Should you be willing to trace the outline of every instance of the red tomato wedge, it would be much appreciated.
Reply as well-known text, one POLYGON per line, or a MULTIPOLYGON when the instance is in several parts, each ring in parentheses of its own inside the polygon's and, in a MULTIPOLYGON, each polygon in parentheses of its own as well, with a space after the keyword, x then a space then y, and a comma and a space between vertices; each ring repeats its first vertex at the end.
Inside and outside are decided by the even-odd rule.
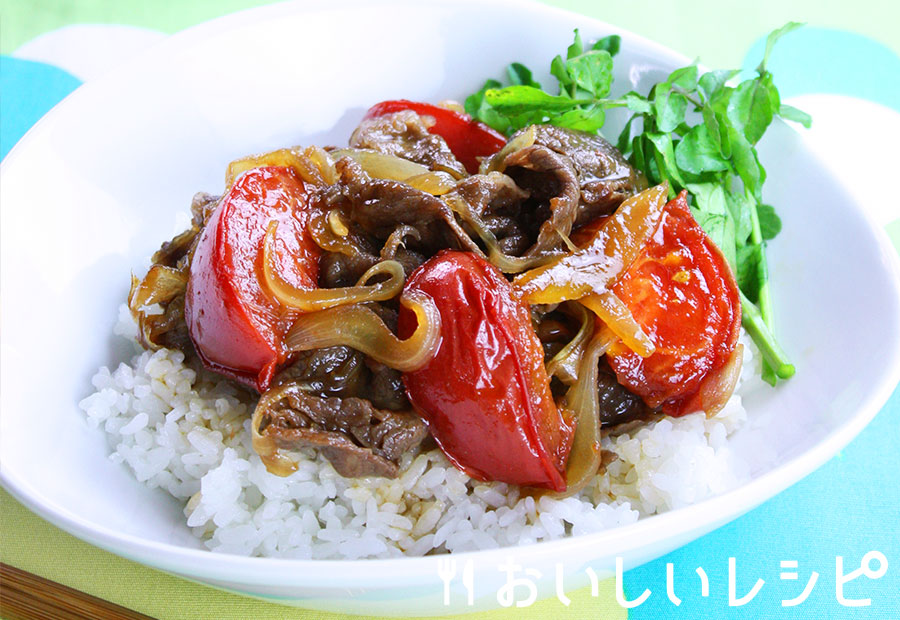
POLYGON ((185 303, 185 317, 192 341, 201 359, 207 367, 263 391, 267 388, 276 369, 288 357, 282 341, 297 311, 286 308, 270 295, 263 284, 262 248, 268 224, 273 220, 278 222, 275 244, 275 260, 281 276, 295 286, 310 289, 317 287, 319 249, 308 232, 307 195, 302 181, 289 167, 266 166, 250 170, 240 176, 215 209, 199 238, 192 261, 185 303))
POLYGON ((441 136, 457 159, 462 163, 470 174, 477 173, 479 166, 479 158, 492 155, 500 150, 506 143, 506 138, 488 126, 472 119, 468 115, 434 105, 404 100, 391 100, 376 104, 369 109, 364 118, 373 118, 405 110, 411 110, 422 116, 434 118, 434 123, 429 129, 429 133, 441 136))
MULTIPOLYGON (((511 285, 495 267, 473 253, 444 250, 413 272, 405 288, 424 292, 433 299, 442 317, 441 340, 435 357, 422 369, 402 375, 408 397, 427 422, 432 435, 453 464, 474 478, 560 490, 565 490, 565 468, 575 427, 558 409, 552 397, 548 375, 544 368, 542 347, 532 327, 528 305, 513 298, 511 285)), ((406 338, 416 326, 413 312, 403 311, 400 316, 399 335, 406 338)))
POLYGON ((692 411, 692 398, 701 388, 705 378, 720 370, 731 358, 740 332, 741 314, 737 285, 725 258, 693 218, 686 200, 685 191, 666 205, 660 227, 632 264, 614 286, 612 290, 630 309, 636 321, 650 337, 656 348, 652 355, 644 359, 617 341, 607 353, 608 361, 621 383, 652 407, 662 406, 664 412, 675 417, 692 411))

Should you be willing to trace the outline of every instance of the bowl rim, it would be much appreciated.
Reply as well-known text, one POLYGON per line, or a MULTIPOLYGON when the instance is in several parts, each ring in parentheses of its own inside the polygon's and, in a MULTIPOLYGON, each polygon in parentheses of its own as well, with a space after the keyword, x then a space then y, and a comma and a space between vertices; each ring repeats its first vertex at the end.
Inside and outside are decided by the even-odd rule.
MULTIPOLYGON (((208 580, 237 581, 250 587, 307 586, 334 586, 336 578, 374 587, 395 583, 400 574, 408 585, 433 581, 442 555, 380 559, 343 560, 293 559, 242 556, 191 548, 149 540, 96 525, 66 510, 32 488, 26 480, 0 462, 0 483, 12 496, 39 516, 76 537, 108 551, 166 571, 208 580)), ((537 563, 540 557, 564 557, 569 551, 587 546, 599 548, 608 557, 670 539, 677 540, 703 528, 717 527, 749 511, 814 471, 850 442, 869 423, 888 400, 900 379, 900 348, 895 348, 885 363, 881 381, 868 392, 851 417, 840 424, 814 446, 735 489, 691 505, 641 519, 637 522, 596 532, 514 547, 455 553, 454 558, 498 565, 510 556, 527 555, 537 563)), ((162 40, 106 74, 81 85, 50 110, 14 146, 0 164, 0 175, 7 171, 11 162, 21 157, 34 134, 39 132, 73 99, 85 97, 105 84, 114 83, 120 72, 147 60, 164 60, 166 56, 216 34, 252 23, 269 21, 286 14, 331 12, 350 6, 370 6, 363 0, 345 0, 337 4, 310 5, 302 0, 246 9, 195 25, 162 40)), ((691 60, 655 42, 624 29, 584 15, 530 1, 490 0, 491 5, 529 12, 578 20, 594 29, 620 34, 664 62, 683 65, 691 60)), ((884 260, 886 272, 893 275, 893 297, 900 308, 900 259, 883 229, 866 210, 854 202, 847 207, 860 216, 884 260)), ((455 8, 484 6, 477 0, 438 0, 429 4, 455 8)), ((415 0, 389 0, 386 4, 416 6, 415 0)))

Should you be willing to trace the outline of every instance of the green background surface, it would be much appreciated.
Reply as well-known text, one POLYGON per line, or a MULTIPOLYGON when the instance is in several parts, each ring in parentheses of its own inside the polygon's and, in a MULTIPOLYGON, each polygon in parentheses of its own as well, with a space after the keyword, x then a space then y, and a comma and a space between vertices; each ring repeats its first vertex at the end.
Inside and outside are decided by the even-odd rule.
MULTIPOLYGON (((631 0, 624 1, 555 0, 544 3, 606 21, 659 42, 690 57, 702 57, 707 64, 719 67, 740 66, 746 52, 758 38, 787 21, 803 21, 815 26, 852 31, 884 44, 900 55, 900 4, 891 0, 757 0, 753 2, 735 2, 727 0, 675 0, 671 1, 631 0)), ((152 1, 124 0, 3 0, 0 24, 0 53, 8 54, 27 41, 47 31, 74 23, 112 23, 134 25, 172 33, 212 18, 242 9, 269 3, 257 0, 160 0, 152 1)))

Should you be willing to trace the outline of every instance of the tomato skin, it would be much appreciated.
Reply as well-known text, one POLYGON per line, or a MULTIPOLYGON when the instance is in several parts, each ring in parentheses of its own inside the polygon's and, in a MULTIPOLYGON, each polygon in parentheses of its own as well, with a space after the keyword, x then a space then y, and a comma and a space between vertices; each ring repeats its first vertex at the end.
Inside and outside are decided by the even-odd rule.
MULTIPOLYGON (((565 467, 575 428, 556 407, 543 363, 543 350, 531 324, 528 306, 512 297, 512 287, 497 269, 473 253, 444 250, 417 269, 407 281, 407 288, 431 295, 442 318, 441 341, 435 357, 424 368, 402 375, 409 399, 425 419, 434 438, 452 463, 472 477, 564 491, 565 487, 565 467)), ((400 313, 399 336, 407 337, 415 327, 415 316, 408 310, 400 313)))
POLYGON ((607 358, 619 381, 652 407, 662 406, 664 412, 675 417, 689 413, 690 403, 706 376, 722 367, 734 351, 740 331, 741 313, 737 285, 725 258, 693 218, 686 200, 685 191, 666 205, 661 224, 649 243, 611 290, 627 304, 635 319, 656 345, 656 352, 644 359, 618 342, 609 350, 607 358))
POLYGON ((250 170, 240 176, 218 205, 203 230, 194 251, 185 301, 185 318, 193 344, 204 364, 211 369, 262 391, 266 389, 277 367, 287 359, 283 343, 284 336, 297 312, 283 306, 266 291, 263 278, 262 248, 268 224, 274 220, 278 222, 275 243, 276 264, 283 277, 296 286, 311 289, 317 285, 319 250, 308 233, 307 197, 302 180, 289 168, 269 166, 250 170))
POLYGON ((389 100, 374 105, 366 112, 365 119, 373 118, 405 110, 411 110, 420 115, 432 117, 435 121, 428 131, 443 138, 452 152, 470 174, 475 174, 480 166, 478 158, 492 155, 501 149, 506 143, 506 138, 488 126, 472 119, 468 115, 434 105, 406 100, 389 100))

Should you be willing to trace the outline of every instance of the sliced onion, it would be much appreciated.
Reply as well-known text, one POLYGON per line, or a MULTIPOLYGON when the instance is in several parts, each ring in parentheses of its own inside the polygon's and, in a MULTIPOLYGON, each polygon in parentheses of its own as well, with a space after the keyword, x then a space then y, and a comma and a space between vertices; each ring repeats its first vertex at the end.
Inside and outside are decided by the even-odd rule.
POLYGON ((572 304, 571 308, 576 314, 581 324, 577 334, 545 365, 549 377, 555 376, 568 386, 576 382, 580 365, 587 345, 591 336, 594 332, 595 321, 592 313, 588 312, 581 304, 572 304))
POLYGON ((405 181, 410 178, 426 174, 430 172, 429 168, 420 164, 398 157, 367 149, 346 148, 332 151, 331 156, 336 160, 342 157, 349 157, 358 163, 369 176, 375 178, 399 181, 405 181))
POLYGON ((336 209, 332 209, 327 213, 327 218, 330 230, 336 235, 340 237, 345 237, 349 234, 349 230, 346 225, 342 220, 340 216, 340 212, 336 209))
POLYGON ((460 180, 468 176, 464 167, 460 166, 462 169, 455 169, 450 166, 436 161, 433 165, 435 171, 445 173, 456 180, 460 180))
POLYGON ((425 192, 435 196, 441 196, 455 189, 456 185, 456 180, 450 173, 439 171, 430 171, 425 173, 407 178, 403 181, 414 188, 425 192))
POLYGON ((268 472, 283 477, 290 475, 298 469, 297 461, 280 451, 276 439, 271 436, 262 435, 259 430, 263 416, 275 402, 281 399, 283 394, 292 385, 288 383, 281 386, 267 390, 261 397, 254 411, 251 421, 251 436, 253 449, 260 457, 268 472))
POLYGON ((565 497, 573 495, 583 489, 596 474, 601 464, 601 433, 599 395, 598 386, 599 360, 617 338, 609 328, 603 327, 592 337, 581 360, 577 381, 570 387, 566 395, 566 406, 574 412, 576 425, 573 441, 566 469, 566 490, 560 494, 553 494, 552 497, 565 497))
POLYGON ((348 304, 377 301, 383 301, 394 298, 402 289, 405 278, 403 267, 399 262, 391 260, 383 261, 375 264, 365 272, 354 287, 302 289, 294 286, 282 278, 277 269, 274 253, 274 241, 277 228, 277 221, 271 221, 268 226, 263 246, 263 270, 264 282, 274 297, 285 306, 307 312, 313 312, 348 304), (372 285, 364 284, 374 277, 387 273, 388 279, 372 285))
POLYGON ((481 163, 479 169, 479 174, 486 174, 493 171, 502 171, 506 169, 505 160, 510 154, 534 145, 536 138, 535 126, 531 125, 516 136, 511 140, 499 151, 489 158, 485 158, 481 163))
POLYGON ((316 167, 326 183, 333 186, 339 179, 339 175, 334 166, 334 160, 330 154, 319 146, 310 146, 303 151, 304 155, 309 158, 316 167))
POLYGON ((611 287, 626 269, 632 264, 651 236, 658 229, 662 216, 668 191, 667 184, 661 184, 626 199, 596 232, 588 243, 576 251, 555 259, 551 263, 520 275, 514 281, 514 285, 529 304, 556 303, 567 300, 577 300, 591 293, 600 293, 611 287))
POLYGON ((578 301, 597 315, 627 347, 642 357, 648 357, 655 352, 655 345, 639 324, 635 320, 628 306, 611 291, 605 291, 585 296, 578 301))
POLYGON ((412 237, 417 240, 421 240, 421 234, 419 230, 409 225, 400 225, 393 231, 385 242, 380 253, 380 257, 385 260, 394 258, 400 246, 405 246, 405 240, 407 236, 412 237))
POLYGON ((455 100, 450 99, 446 99, 438 102, 437 106, 446 109, 456 112, 460 114, 466 114, 463 104, 455 100))
POLYGON ((332 211, 326 212, 319 210, 314 210, 310 215, 308 229, 312 238, 320 248, 329 252, 340 253, 349 256, 354 256, 360 252, 359 247, 353 242, 353 238, 348 228, 348 235, 342 236, 335 233, 331 216, 332 211))
MULTIPOLYGON (((163 346, 158 342, 159 336, 173 329, 173 318, 170 314, 173 300, 185 292, 189 275, 187 269, 181 270, 155 263, 141 281, 132 274, 131 285, 128 297, 128 306, 131 314, 138 326, 139 339, 145 347, 155 350, 163 346)), ((175 318, 182 325, 184 318, 175 318)))
POLYGON ((574 252, 578 250, 577 246, 573 243, 568 234, 564 233, 557 224, 553 223, 554 230, 564 243, 566 247, 569 252, 574 252))
POLYGON ((496 237, 487 227, 481 218, 473 212, 467 201, 455 194, 443 198, 451 210, 460 217, 462 221, 471 227, 487 248, 488 252, 485 258, 504 273, 517 273, 547 264, 556 259, 557 255, 550 255, 526 257, 511 256, 503 252, 496 237))
POLYGON ((129 306, 133 314, 148 306, 156 304, 168 303, 178 295, 184 293, 188 278, 188 272, 155 263, 149 270, 143 280, 139 281, 132 274, 132 285, 129 295, 129 306))
POLYGON ((296 147, 282 149, 262 154, 248 156, 231 162, 226 171, 226 190, 230 189, 237 177, 248 170, 265 166, 282 166, 292 168, 304 182, 317 185, 333 184, 337 178, 337 174, 328 154, 319 147, 309 147, 303 150, 296 147))
POLYGON ((344 305, 299 316, 288 333, 285 342, 288 351, 300 351, 340 345, 349 346, 362 352, 379 362, 402 372, 414 371, 426 365, 434 356, 440 342, 441 320, 440 314, 431 297, 419 291, 405 291, 400 298, 400 303, 414 312, 417 320, 417 326, 411 337, 400 341, 374 311, 362 304, 344 305))
POLYGON ((697 392, 681 409, 686 413, 697 411, 704 411, 708 417, 712 417, 723 408, 733 393, 742 370, 743 350, 743 344, 738 344, 723 366, 704 377, 697 392))

